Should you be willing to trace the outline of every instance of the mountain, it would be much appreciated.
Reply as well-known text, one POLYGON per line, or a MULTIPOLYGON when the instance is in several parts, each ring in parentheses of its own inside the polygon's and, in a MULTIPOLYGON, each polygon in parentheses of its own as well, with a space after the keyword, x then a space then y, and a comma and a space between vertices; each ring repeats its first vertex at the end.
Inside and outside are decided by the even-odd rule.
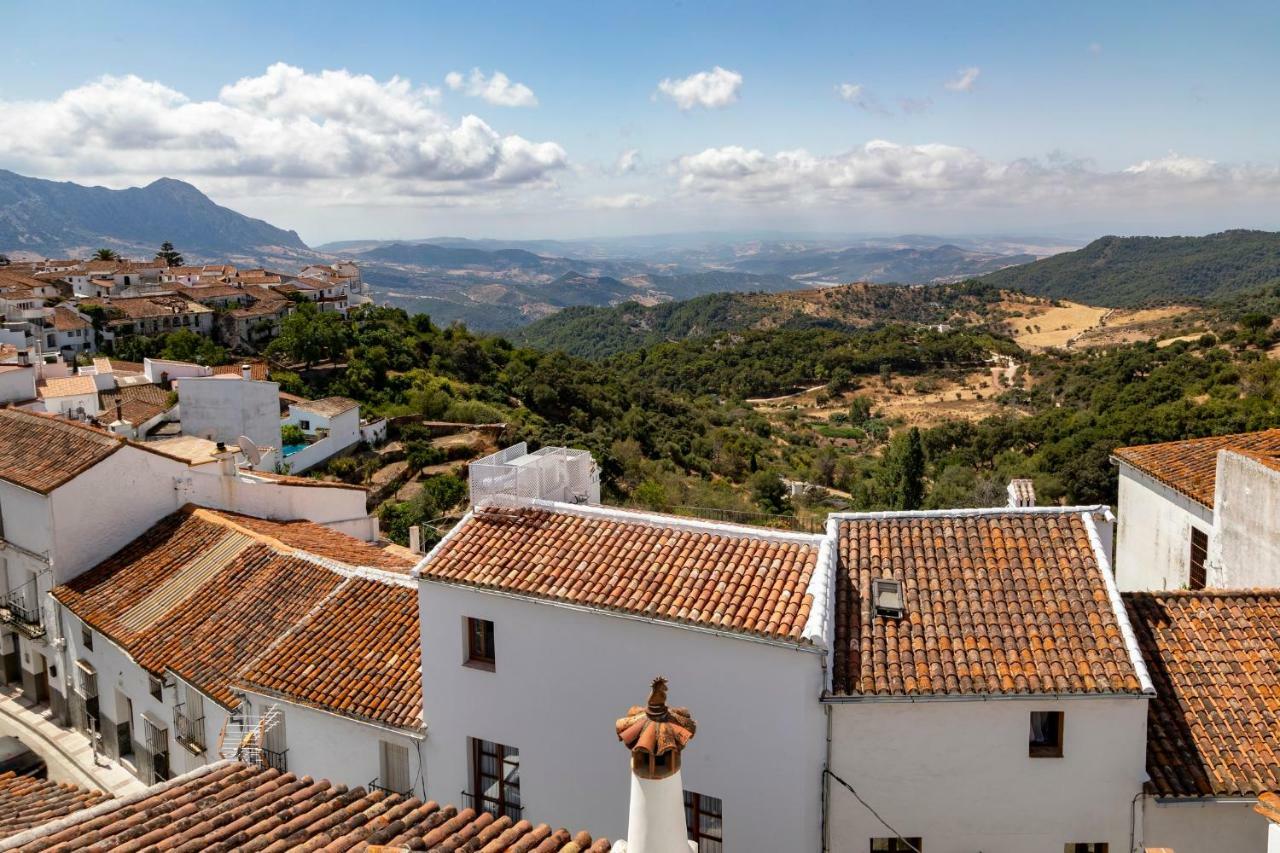
POLYGON ((770 246, 755 255, 737 260, 733 267, 743 271, 784 275, 801 280, 832 282, 865 281, 880 283, 927 283, 960 279, 993 271, 1016 264, 1023 264, 1036 260, 1032 254, 1004 254, 966 249, 951 243, 922 248, 915 246, 862 246, 837 249, 812 249, 797 251, 782 251, 770 246))
POLYGON ((1103 237, 1082 248, 984 276, 982 280, 994 286, 1054 298, 1063 298, 1102 306, 1122 307, 1148 303, 1220 298, 1280 282, 1280 233, 1249 230, 1232 230, 1199 237, 1103 237))
POLYGON ((959 284, 902 286, 859 283, 828 288, 776 293, 715 293, 687 300, 646 306, 633 302, 611 307, 570 307, 512 333, 513 341, 545 350, 562 350, 576 356, 598 359, 667 342, 677 342, 730 332, 742 333, 750 330, 824 328, 848 331, 890 321, 930 325, 983 323, 990 317, 992 304, 1002 299, 1000 293, 982 283, 968 282, 959 284))
POLYGON ((471 248, 447 247, 431 244, 416 244, 394 243, 371 249, 362 253, 361 257, 389 263, 427 267, 469 268, 490 269, 496 267, 541 270, 548 265, 568 265, 572 263, 566 259, 546 258, 523 249, 504 249, 493 251, 471 248))
POLYGON ((126 255, 149 257, 163 241, 169 240, 189 259, 283 258, 314 255, 295 232, 284 230, 218 205, 192 185, 164 177, 144 187, 118 190, 31 178, 0 169, 0 251, 27 251, 46 256, 82 256, 99 247, 110 247, 126 255))

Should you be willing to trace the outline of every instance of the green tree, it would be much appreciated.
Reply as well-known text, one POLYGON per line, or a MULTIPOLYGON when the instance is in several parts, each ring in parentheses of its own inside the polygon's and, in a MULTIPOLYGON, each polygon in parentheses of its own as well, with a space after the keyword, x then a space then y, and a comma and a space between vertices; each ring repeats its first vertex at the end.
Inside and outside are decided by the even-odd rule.
POLYGON ((318 361, 341 358, 345 351, 345 332, 341 316, 334 312, 321 312, 311 302, 303 302, 282 322, 280 335, 267 348, 268 354, 286 357, 294 362, 300 362, 308 369, 318 361))
POLYGON ((753 499, 765 512, 782 513, 789 509, 786 486, 781 477, 776 471, 758 471, 751 477, 749 482, 753 499))
POLYGON ((120 260, 120 257, 118 253, 108 248, 100 248, 95 251, 93 256, 93 260, 108 261, 120 260))
POLYGON ((904 438, 896 441, 893 450, 894 458, 891 470, 894 484, 893 495, 893 505, 897 510, 912 510, 919 509, 923 503, 925 492, 925 459, 921 434, 918 428, 913 427, 904 438))
POLYGON ((159 354, 161 358, 190 362, 210 366, 227 363, 229 357, 226 350, 209 339, 187 329, 181 329, 162 337, 162 347, 159 354))
POLYGON ((281 428, 281 440, 283 445, 288 446, 297 445, 305 443, 305 433, 297 424, 284 424, 281 428))
POLYGON ((156 259, 164 262, 167 267, 183 266, 184 262, 183 256, 176 250, 171 242, 165 240, 156 255, 156 259))

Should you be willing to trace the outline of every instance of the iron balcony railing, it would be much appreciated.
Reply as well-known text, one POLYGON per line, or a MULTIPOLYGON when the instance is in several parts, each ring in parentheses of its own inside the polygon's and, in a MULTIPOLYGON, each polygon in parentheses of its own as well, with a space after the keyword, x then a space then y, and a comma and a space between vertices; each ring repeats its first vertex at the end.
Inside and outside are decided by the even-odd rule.
POLYGON ((379 780, 376 778, 366 785, 366 789, 371 791, 375 790, 390 794, 394 794, 403 796, 407 796, 411 794, 413 790, 399 790, 379 784, 379 780))
POLYGON ((0 609, 0 615, 7 615, 7 620, 26 629, 26 633, 36 635, 43 632, 42 618, 38 600, 38 595, 35 579, 7 593, 2 599, 3 605, 0 609))
POLYGON ((175 738, 180 744, 195 752, 203 752, 205 748, 205 717, 192 718, 185 713, 186 703, 180 703, 175 706, 173 715, 175 738))
POLYGON ((469 808, 479 812, 487 812, 499 817, 507 817, 514 821, 522 820, 523 813, 523 806, 498 801, 484 797, 477 797, 471 793, 463 791, 461 797, 464 808, 469 808))
POLYGON ((287 749, 280 751, 276 751, 264 748, 260 750, 259 763, 262 767, 275 769, 282 773, 287 772, 287 749))

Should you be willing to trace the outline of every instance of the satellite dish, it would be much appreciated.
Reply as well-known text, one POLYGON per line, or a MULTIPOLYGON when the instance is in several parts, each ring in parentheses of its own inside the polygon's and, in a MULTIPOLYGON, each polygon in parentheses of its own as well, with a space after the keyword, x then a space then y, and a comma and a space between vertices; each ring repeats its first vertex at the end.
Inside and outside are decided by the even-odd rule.
POLYGON ((261 451, 253 441, 245 435, 240 435, 237 440, 238 445, 250 464, 256 467, 261 463, 261 451))

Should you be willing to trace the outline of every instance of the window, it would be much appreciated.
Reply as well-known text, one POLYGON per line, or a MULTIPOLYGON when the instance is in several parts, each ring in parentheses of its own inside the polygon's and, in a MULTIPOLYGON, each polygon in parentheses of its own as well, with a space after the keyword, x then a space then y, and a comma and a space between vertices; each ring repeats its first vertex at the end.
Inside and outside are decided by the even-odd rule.
POLYGON ((466 621, 467 641, 467 653, 466 664, 482 668, 493 669, 496 664, 494 625, 492 621, 468 617, 466 621))
POLYGON ((87 650, 93 650, 93 633, 91 628, 86 624, 82 623, 81 630, 82 647, 87 650))
POLYGON ((383 787, 400 794, 409 794, 411 787, 409 772, 409 759, 407 747, 379 740, 380 750, 380 783, 383 787))
POLYGON ((299 426, 301 430, 307 431, 311 429, 309 420, 305 420, 299 419, 299 426))
POLYGON ((1189 560, 1189 588, 1193 590, 1205 589, 1206 584, 1206 573, 1205 564, 1207 553, 1207 534, 1199 528, 1192 527, 1189 560))
POLYGON ((885 838, 872 838, 870 844, 870 853, 923 853, 922 839, 918 837, 887 837, 885 838))
POLYGON ((723 847, 722 816, 722 800, 688 791, 684 791, 684 801, 689 840, 696 843, 698 853, 722 853, 723 847))
POLYGON ((154 677, 149 677, 149 692, 152 697, 157 700, 163 701, 162 691, 163 683, 161 680, 154 677))
POLYGON ((521 815, 521 803, 518 749, 472 737, 472 794, 477 811, 487 811, 499 816, 508 816, 518 820, 521 815))
POLYGON ((1108 853, 1108 843, 1067 843, 1064 847, 1064 853, 1108 853))
POLYGON ((1030 712, 1029 757, 1063 757, 1063 732, 1064 716, 1063 712, 1030 712))

